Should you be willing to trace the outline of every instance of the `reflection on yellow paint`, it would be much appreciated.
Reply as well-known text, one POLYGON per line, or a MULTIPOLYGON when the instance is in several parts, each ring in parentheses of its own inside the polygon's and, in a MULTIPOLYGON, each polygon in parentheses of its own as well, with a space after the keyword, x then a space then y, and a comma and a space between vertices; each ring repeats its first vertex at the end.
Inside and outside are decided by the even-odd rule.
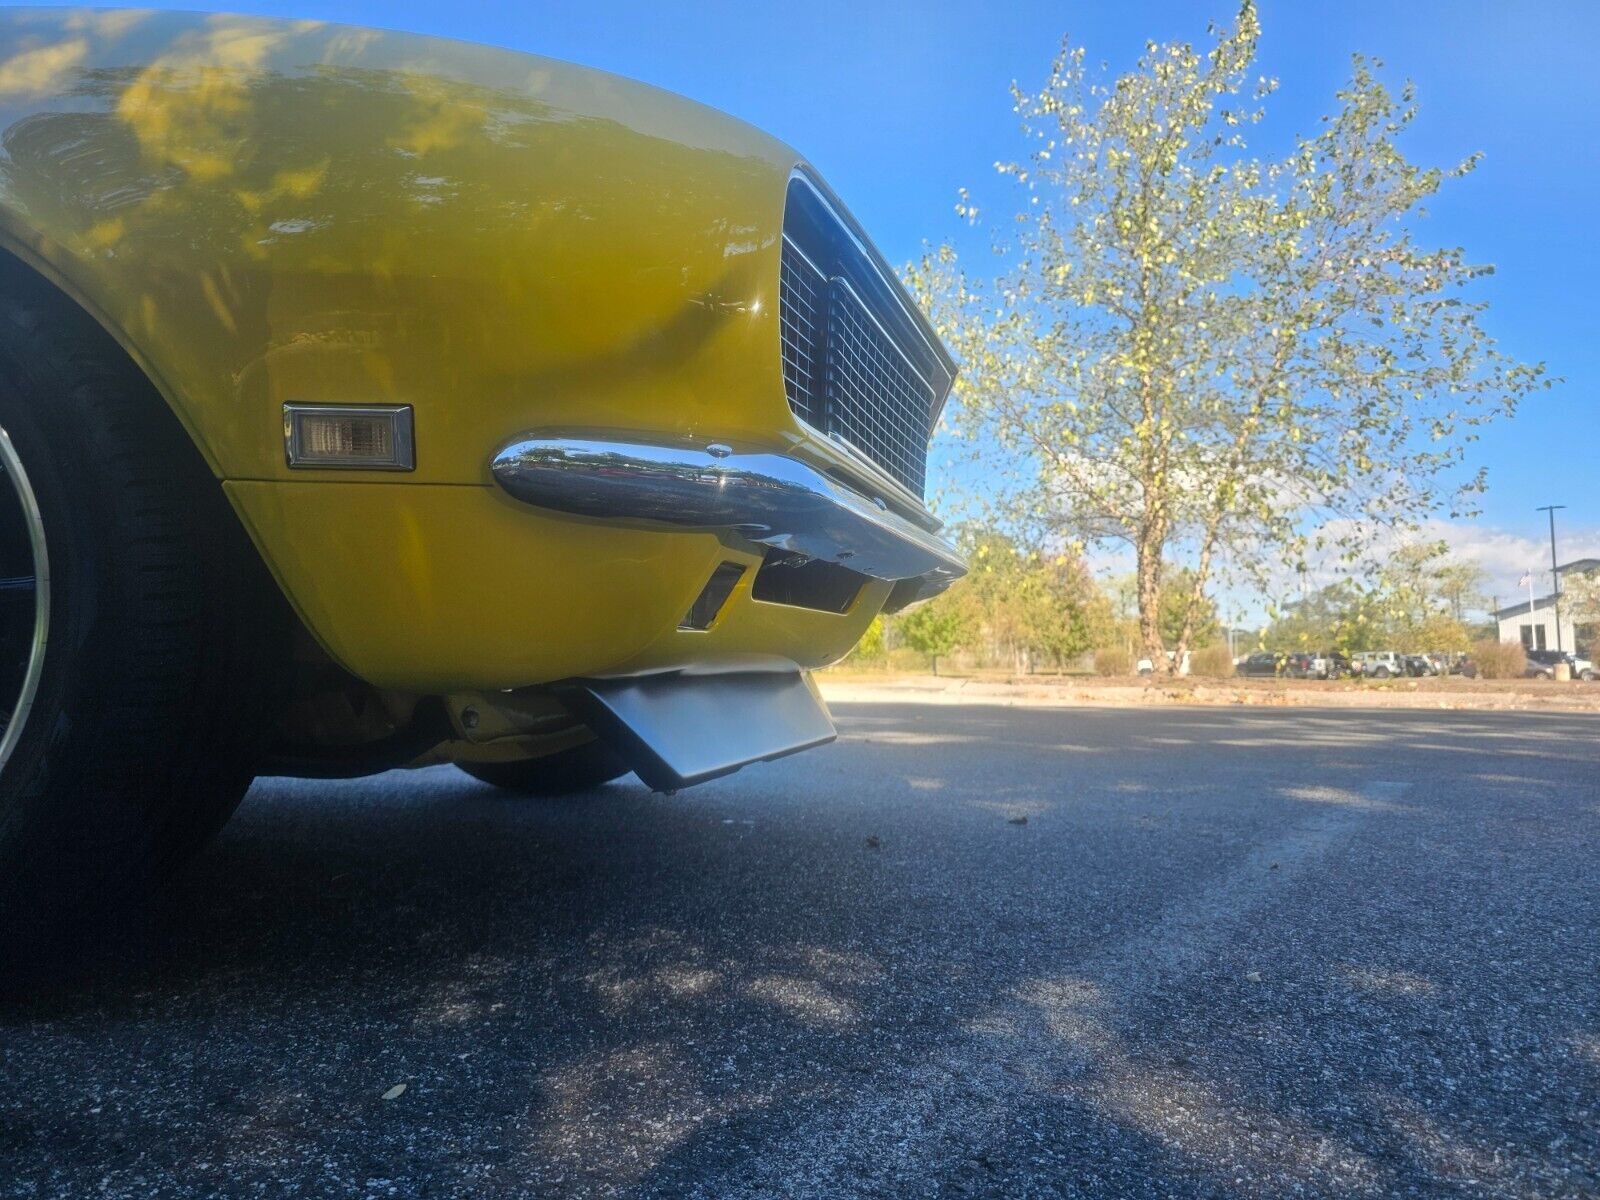
POLYGON ((436 151, 456 147, 473 134, 481 133, 488 117, 487 107, 475 98, 463 97, 459 88, 426 75, 412 72, 401 77, 399 81, 412 99, 414 113, 401 130, 389 138, 389 144, 413 156, 422 157, 436 151))
POLYGON ((200 277, 202 292, 218 322, 231 334, 237 332, 237 325, 211 276, 207 274, 200 277))
POLYGON ((111 248, 121 239, 125 231, 125 223, 120 217, 96 222, 86 233, 85 240, 89 245, 102 250, 111 248))
POLYGON ((0 97, 17 96, 26 98, 44 95, 59 87, 66 75, 83 62, 88 52, 88 43, 81 38, 25 51, 0 60, 0 97))
POLYGON ((181 39, 179 47, 144 69, 123 91, 116 112, 134 132, 146 156, 156 162, 173 164, 201 183, 215 181, 230 175, 250 133, 249 90, 269 53, 286 36, 252 26, 247 28, 218 27, 201 36, 181 39))
POLYGON ((98 39, 112 42, 120 38, 154 15, 154 11, 146 9, 119 9, 115 10, 80 10, 72 12, 65 17, 64 27, 70 30, 88 33, 98 39))
POLYGON ((234 192, 234 197, 247 212, 257 213, 285 199, 304 200, 314 195, 327 175, 331 160, 324 158, 320 163, 309 167, 281 170, 274 175, 270 187, 260 190, 240 189, 234 192))

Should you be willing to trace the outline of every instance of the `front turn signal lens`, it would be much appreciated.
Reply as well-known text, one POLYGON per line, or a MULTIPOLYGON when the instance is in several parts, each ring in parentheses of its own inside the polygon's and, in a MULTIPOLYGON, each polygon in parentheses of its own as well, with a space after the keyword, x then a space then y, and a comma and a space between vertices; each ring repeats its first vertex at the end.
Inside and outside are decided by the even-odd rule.
POLYGON ((297 469, 364 469, 409 471, 416 468, 412 406, 341 406, 287 403, 284 407, 284 430, 288 466, 297 469))

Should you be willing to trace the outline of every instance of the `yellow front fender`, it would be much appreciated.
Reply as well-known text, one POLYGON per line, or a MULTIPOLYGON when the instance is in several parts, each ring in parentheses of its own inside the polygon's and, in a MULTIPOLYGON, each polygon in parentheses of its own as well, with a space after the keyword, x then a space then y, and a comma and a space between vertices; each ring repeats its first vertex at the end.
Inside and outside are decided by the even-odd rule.
POLYGON ((773 445, 840 469, 860 469, 797 423, 784 397, 776 291, 786 188, 798 157, 767 135, 685 99, 569 64, 466 44, 322 24, 183 14, 0 9, 0 246, 26 258, 97 316, 143 367, 183 421, 309 629, 351 670, 378 684, 421 691, 501 687, 762 650, 812 666, 843 654, 882 605, 889 588, 873 582, 845 615, 761 606, 740 592, 717 630, 679 635, 675 626, 718 560, 751 556, 709 534, 605 528, 518 508, 491 484, 489 458, 510 436, 529 429, 578 428, 773 445), (416 470, 403 477, 289 469, 284 456, 284 404, 409 404, 415 412, 416 470))

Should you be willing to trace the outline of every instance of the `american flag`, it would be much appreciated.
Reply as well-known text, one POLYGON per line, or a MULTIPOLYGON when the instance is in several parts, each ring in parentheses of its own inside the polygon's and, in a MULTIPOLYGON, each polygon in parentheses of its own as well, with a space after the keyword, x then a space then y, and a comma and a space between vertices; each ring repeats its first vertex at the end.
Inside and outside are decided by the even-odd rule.
POLYGON ((1518 587, 1524 587, 1530 585, 1532 578, 1531 572, 1525 572, 1518 582, 1518 587))

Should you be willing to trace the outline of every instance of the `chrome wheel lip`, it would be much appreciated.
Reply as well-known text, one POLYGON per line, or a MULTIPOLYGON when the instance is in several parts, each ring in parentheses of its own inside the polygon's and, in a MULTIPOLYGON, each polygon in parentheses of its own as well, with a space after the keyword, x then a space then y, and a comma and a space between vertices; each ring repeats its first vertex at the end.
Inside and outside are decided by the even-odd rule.
POLYGON ((51 601, 49 559, 46 536, 36 496, 26 471, 7 431, 0 426, 0 467, 9 481, 21 508, 28 531, 35 575, 34 628, 28 664, 11 717, 0 737, 0 772, 4 769, 21 736, 37 695, 43 671, 48 639, 51 601))

